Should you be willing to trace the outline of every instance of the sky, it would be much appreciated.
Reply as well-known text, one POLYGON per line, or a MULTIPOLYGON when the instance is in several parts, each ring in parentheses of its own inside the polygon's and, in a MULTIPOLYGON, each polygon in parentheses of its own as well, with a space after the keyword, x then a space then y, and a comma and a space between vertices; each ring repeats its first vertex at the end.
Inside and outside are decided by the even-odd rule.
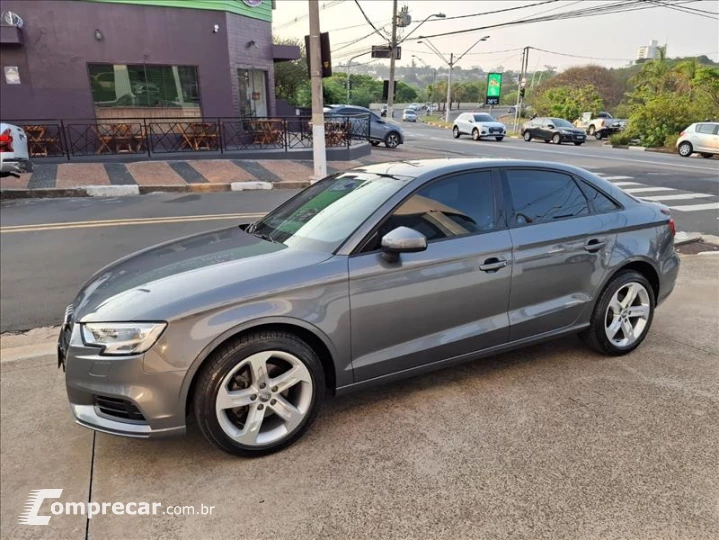
MULTIPOLYGON (((487 70, 501 65, 507 70, 520 68, 522 48, 528 46, 543 50, 530 50, 529 71, 543 69, 546 64, 562 70, 572 66, 592 63, 610 67, 626 66, 636 58, 637 49, 653 40, 668 46, 668 57, 706 55, 719 62, 719 0, 650 0, 646 5, 656 1, 667 3, 671 8, 661 6, 622 13, 535 23, 509 27, 478 30, 458 35, 429 38, 430 43, 448 58, 450 53, 461 55, 483 36, 490 36, 486 41, 478 43, 457 65, 467 69, 477 65, 487 70), (681 6, 716 13, 715 17, 680 11, 681 6)), ((413 41, 416 37, 498 24, 545 14, 549 16, 618 2, 616 0, 399 0, 398 9, 407 6, 413 23, 399 35, 406 35, 432 14, 443 13, 448 17, 487 12, 546 2, 542 5, 500 13, 449 20, 431 18, 403 44, 402 58, 397 65, 410 65, 415 54, 417 63, 439 67, 446 64, 425 44, 413 41)), ((371 46, 387 42, 375 34, 354 44, 350 43, 373 32, 354 0, 320 0, 320 30, 330 32, 334 67, 346 64, 348 58, 370 50, 371 46)), ((308 0, 277 0, 272 29, 276 38, 303 38, 309 31, 308 0)), ((392 0, 358 0, 367 16, 377 28, 391 30, 392 0)), ((370 62, 368 54, 352 61, 353 64, 370 62)), ((640 0, 622 0, 626 3, 634 3, 640 0)))

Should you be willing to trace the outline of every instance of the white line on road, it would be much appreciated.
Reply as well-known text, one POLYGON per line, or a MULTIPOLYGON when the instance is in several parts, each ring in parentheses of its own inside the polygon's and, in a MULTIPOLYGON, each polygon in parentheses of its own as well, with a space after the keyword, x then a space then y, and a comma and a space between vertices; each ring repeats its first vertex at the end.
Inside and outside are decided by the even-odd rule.
POLYGON ((696 193, 684 193, 682 194, 665 195, 653 196, 645 196, 641 198, 643 199, 653 201, 682 200, 693 199, 710 197, 714 196, 710 194, 696 193))
POLYGON ((628 176, 603 176, 600 174, 598 175, 608 181, 621 180, 629 180, 633 178, 634 177, 628 176))
POLYGON ((719 210, 719 202, 715 202, 717 203, 712 203, 693 205, 670 206, 671 209, 684 212, 700 211, 709 210, 719 210))
POLYGON ((613 185, 618 187, 631 186, 638 186, 645 185, 637 182, 612 182, 613 185))
POLYGON ((666 187, 646 187, 644 188, 632 188, 623 190, 627 193, 638 193, 658 191, 676 191, 675 189, 666 187))

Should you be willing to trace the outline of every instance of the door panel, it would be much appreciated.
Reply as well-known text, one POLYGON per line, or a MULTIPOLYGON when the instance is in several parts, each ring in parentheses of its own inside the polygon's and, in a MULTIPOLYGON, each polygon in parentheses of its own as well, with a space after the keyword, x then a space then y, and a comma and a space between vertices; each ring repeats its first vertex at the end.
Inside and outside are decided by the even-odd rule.
POLYGON ((430 243, 426 252, 402 255, 399 263, 389 264, 377 252, 351 257, 349 263, 353 364, 356 382, 505 343, 508 338, 508 321, 507 312, 511 275, 511 239, 507 230, 462 237, 430 243), (506 260, 508 265, 497 270, 481 271, 480 265, 493 263, 493 259, 506 260))

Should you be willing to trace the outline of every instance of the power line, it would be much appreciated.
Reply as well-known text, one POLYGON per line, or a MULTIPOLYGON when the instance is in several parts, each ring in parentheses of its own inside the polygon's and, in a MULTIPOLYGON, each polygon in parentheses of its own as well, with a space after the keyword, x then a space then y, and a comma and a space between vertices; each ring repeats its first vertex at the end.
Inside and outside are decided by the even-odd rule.
POLYGON ((445 17, 441 19, 435 19, 428 22, 435 22, 458 19, 468 18, 487 15, 500 13, 512 11, 520 9, 525 9, 550 3, 554 3, 559 0, 544 0, 544 1, 532 4, 497 10, 479 13, 468 14, 448 17, 445 17))
POLYGON ((358 0, 354 0, 355 3, 360 10, 362 14, 367 22, 373 29, 375 33, 376 33, 385 39, 389 39, 387 35, 382 34, 375 26, 366 14, 359 2, 358 0))
POLYGON ((593 60, 616 61, 631 61, 634 59, 628 58, 617 58, 595 57, 578 55, 547 50, 535 47, 531 47, 532 50, 534 50, 550 54, 576 58, 593 60))
MULTIPOLYGON (((274 28, 274 30, 280 30, 286 28, 295 24, 308 18, 309 16, 308 14, 304 14, 299 16, 294 19, 274 28)), ((340 4, 345 0, 334 0, 324 3, 319 9, 325 10, 340 4)))
POLYGON ((652 3, 658 6, 665 7, 672 10, 701 17, 707 18, 712 20, 719 21, 719 17, 715 13, 714 16, 708 14, 702 10, 696 10, 692 8, 682 6, 670 5, 659 1, 653 0, 648 0, 652 3))

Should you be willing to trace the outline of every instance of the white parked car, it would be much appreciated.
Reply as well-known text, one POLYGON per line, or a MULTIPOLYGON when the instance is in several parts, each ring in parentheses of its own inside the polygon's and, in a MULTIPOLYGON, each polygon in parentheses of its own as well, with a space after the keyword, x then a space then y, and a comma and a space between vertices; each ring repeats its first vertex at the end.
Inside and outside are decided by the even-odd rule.
POLYGON ((506 126, 502 123, 495 120, 490 114, 484 113, 462 113, 456 119, 453 126, 453 134, 454 138, 459 138, 461 134, 471 135, 474 140, 479 140, 483 138, 491 137, 498 141, 502 141, 506 134, 506 126))
POLYGON ((26 133, 21 127, 11 124, 0 122, 0 176, 15 175, 25 172, 31 172, 33 168, 32 163, 29 158, 28 143, 26 133))
POLYGON ((408 108, 403 111, 402 119, 403 121, 416 122, 417 120, 417 114, 415 110, 410 108, 408 108))
POLYGON ((710 158, 714 155, 719 155, 719 122, 702 122, 693 124, 681 132, 676 144, 679 155, 683 157, 690 157, 692 153, 697 152, 704 158, 710 158))

